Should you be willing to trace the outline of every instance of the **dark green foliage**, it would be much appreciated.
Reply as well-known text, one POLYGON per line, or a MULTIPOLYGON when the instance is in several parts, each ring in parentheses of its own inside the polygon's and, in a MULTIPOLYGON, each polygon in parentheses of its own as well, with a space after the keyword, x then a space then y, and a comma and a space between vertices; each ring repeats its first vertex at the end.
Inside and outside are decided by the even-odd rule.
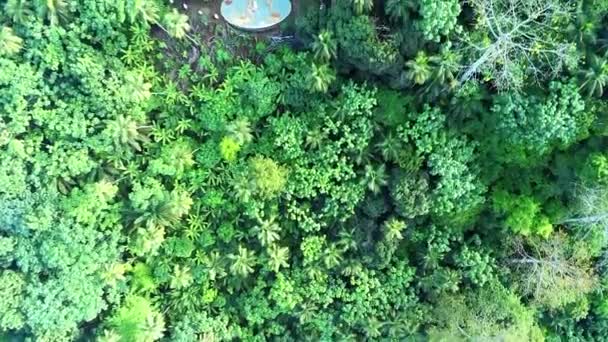
POLYGON ((607 1, 517 0, 373 0, 326 1, 308 6, 292 1, 297 23, 290 47, 265 33, 252 35, 236 31, 206 16, 211 3, 150 0, 0 0, 0 294, 0 339, 19 341, 487 341, 603 341, 608 333, 607 259, 608 186, 606 68, 607 1))
POLYGON ((545 95, 524 95, 516 94, 497 97, 491 109, 492 113, 490 128, 497 132, 489 139, 496 139, 490 143, 496 144, 498 157, 508 163, 530 164, 535 162, 556 148, 563 149, 588 136, 588 130, 594 119, 593 108, 585 108, 585 104, 574 83, 552 82, 549 86, 549 93, 545 95))

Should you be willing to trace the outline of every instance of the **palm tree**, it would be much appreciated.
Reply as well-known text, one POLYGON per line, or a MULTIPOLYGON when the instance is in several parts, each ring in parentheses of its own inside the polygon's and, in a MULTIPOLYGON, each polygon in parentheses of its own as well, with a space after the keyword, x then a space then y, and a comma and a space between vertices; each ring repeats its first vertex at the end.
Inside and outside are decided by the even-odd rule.
POLYGON ((182 216, 188 213, 192 205, 193 201, 189 194, 185 190, 176 189, 169 193, 163 193, 161 197, 151 198, 145 209, 140 209, 134 222, 136 225, 139 224, 145 223, 149 226, 168 227, 178 224, 182 216))
POLYGON ((402 232, 406 227, 406 225, 403 221, 393 218, 386 222, 384 226, 385 234, 385 238, 389 241, 394 241, 403 239, 402 232))
POLYGON ((22 48, 23 40, 19 37, 14 34, 12 28, 3 26, 0 32, 0 56, 8 56, 13 55, 19 52, 22 48))
POLYGON ((335 244, 344 252, 350 250, 356 251, 359 246, 356 239, 355 240, 354 228, 348 229, 350 230, 343 229, 338 232, 338 240, 335 244))
POLYGON ((252 132, 249 121, 245 118, 239 118, 234 121, 227 126, 227 130, 229 135, 233 137, 240 145, 251 142, 253 138, 252 132))
POLYGON ((164 18, 164 22, 166 26, 166 30, 168 34, 172 37, 179 39, 186 37, 187 33, 191 28, 188 22, 188 16, 180 13, 176 9, 172 9, 174 10, 165 14, 164 18))
POLYGON ((230 266, 230 271, 234 274, 243 277, 247 276, 254 271, 253 267, 254 267, 256 263, 256 259, 254 253, 242 246, 238 246, 238 254, 231 254, 227 257, 234 262, 230 266))
POLYGON ((381 141, 376 144, 376 147, 382 155, 385 161, 390 161, 397 162, 402 154, 403 148, 403 144, 401 139, 397 135, 390 131, 383 138, 381 141))
POLYGON ((455 82, 459 69, 461 56, 445 48, 439 55, 432 56, 428 59, 431 63, 433 68, 433 81, 441 85, 447 84, 451 83, 452 86, 455 82))
POLYGON ((365 322, 361 325, 363 325, 363 329, 366 336, 371 339, 375 339, 379 338, 382 334, 382 329, 384 325, 384 323, 378 320, 378 319, 374 317, 370 317, 365 320, 365 322))
POLYGON ((146 228, 138 228, 135 234, 134 242, 130 249, 132 253, 138 256, 152 256, 157 254, 159 249, 161 245, 164 240, 165 232, 163 227, 150 225, 146 228))
POLYGON ((141 125, 134 120, 126 116, 119 115, 116 119, 108 122, 106 129, 104 132, 112 141, 117 151, 122 152, 130 148, 131 148, 137 151, 141 151, 141 144, 149 141, 143 130, 144 126, 141 125))
POLYGON ((26 21, 26 19, 32 15, 32 12, 29 0, 8 0, 4 7, 6 14, 11 18, 14 23, 22 23, 26 21))
POLYGON ((323 262, 326 268, 330 269, 337 266, 341 263, 342 259, 341 250, 334 245, 332 245, 324 251, 323 258, 323 262))
POLYGON ((168 203, 170 214, 171 219, 177 222, 190 211, 193 201, 189 193, 177 186, 170 194, 168 203))
POLYGON ((314 91, 322 92, 324 93, 328 91, 330 85, 335 79, 335 75, 333 71, 327 64, 323 64, 319 66, 313 63, 311 72, 309 76, 309 80, 310 88, 314 91))
POLYGON ((116 287, 117 283, 125 280, 125 273, 130 270, 130 265, 126 263, 115 263, 106 266, 105 271, 101 276, 105 284, 107 284, 111 287, 116 287))
POLYGON ((608 53, 602 58, 596 55, 591 56, 590 61, 590 68, 582 71, 580 73, 584 80, 580 88, 586 90, 589 96, 596 96, 600 97, 604 93, 604 89, 608 83, 608 53))
POLYGON ((209 279, 214 280, 221 278, 223 278, 227 275, 225 271, 225 264, 224 259, 220 253, 215 250, 208 255, 203 258, 204 265, 206 269, 209 279))
POLYGON ((319 128, 315 128, 311 130, 310 130, 305 138, 305 146, 314 149, 319 148, 325 140, 326 138, 326 133, 324 132, 319 128))
POLYGON ((190 268, 186 266, 182 267, 178 265, 174 265, 174 271, 171 277, 170 287, 174 289, 179 289, 187 287, 191 285, 193 281, 193 277, 190 271, 190 268))
POLYGON ((406 61, 406 66, 408 69, 407 73, 407 77, 416 84, 421 85, 425 83, 430 77, 432 73, 431 68, 429 64, 429 59, 423 51, 419 51, 414 60, 406 61))
POLYGON ((150 83, 146 82, 142 73, 132 72, 125 76, 126 85, 128 89, 128 95, 140 103, 150 98, 151 94, 150 90, 152 86, 150 83))
POLYGON ((325 30, 318 34, 313 43, 312 48, 313 49, 315 58, 319 59, 323 61, 328 61, 332 58, 336 56, 337 50, 337 45, 331 31, 325 30))
POLYGON ((363 177, 362 183, 373 193, 376 194, 381 191, 380 190, 382 186, 385 186, 388 182, 385 168, 385 164, 381 164, 376 168, 369 164, 368 163, 365 167, 364 179, 363 177))
POLYGON ((66 0, 35 0, 35 6, 40 17, 46 17, 50 21, 51 25, 55 25, 59 23, 59 19, 65 19, 67 16, 67 4, 66 0))
POLYGON ((390 20, 394 22, 404 22, 409 15, 408 11, 415 9, 416 4, 411 1, 413 0, 387 0, 385 4, 385 8, 386 12, 389 16, 390 20))
POLYGON ((159 13, 160 9, 158 5, 155 1, 149 0, 141 0, 137 1, 130 1, 131 8, 129 8, 127 12, 129 16, 130 21, 134 22, 137 16, 141 16, 147 23, 154 24, 158 23, 160 17, 159 13))
POLYGON ((269 246, 267 250, 270 269, 277 273, 281 267, 285 268, 289 267, 288 261, 289 259, 289 251, 288 247, 281 247, 274 244, 269 246))
POLYGON ((141 326, 141 332, 138 338, 143 342, 151 342, 160 340, 164 335, 165 328, 165 324, 164 319, 162 313, 154 312, 149 314, 145 321, 141 326))
POLYGON ((373 7, 373 0, 351 0, 355 11, 357 14, 361 14, 365 12, 370 12, 373 7))
POLYGON ((261 245, 264 246, 268 246, 279 239, 280 237, 279 233, 281 230, 280 226, 275 222, 275 217, 271 216, 268 220, 258 219, 259 224, 252 230, 256 233, 261 245))
POLYGON ((103 335, 99 336, 96 340, 98 342, 120 342, 122 338, 116 331, 112 330, 104 330, 103 335))

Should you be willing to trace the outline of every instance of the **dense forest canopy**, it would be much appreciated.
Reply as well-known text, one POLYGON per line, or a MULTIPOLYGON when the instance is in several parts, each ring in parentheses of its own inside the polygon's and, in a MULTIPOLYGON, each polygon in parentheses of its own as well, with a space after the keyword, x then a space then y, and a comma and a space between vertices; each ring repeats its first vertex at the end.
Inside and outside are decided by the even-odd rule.
POLYGON ((608 0, 366 0, 294 1, 294 17, 270 34, 237 32, 213 15, 220 1, 192 2, 149 0, 0 0, 0 334, 7 341, 488 341, 608 341, 608 0))

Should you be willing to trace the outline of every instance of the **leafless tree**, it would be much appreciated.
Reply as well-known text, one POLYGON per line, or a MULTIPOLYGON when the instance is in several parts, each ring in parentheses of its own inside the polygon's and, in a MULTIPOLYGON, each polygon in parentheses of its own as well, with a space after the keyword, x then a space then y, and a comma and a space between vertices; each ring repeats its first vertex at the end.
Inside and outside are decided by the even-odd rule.
POLYGON ((576 226, 584 229, 580 230, 586 235, 591 229, 601 229, 604 234, 608 237, 608 187, 603 185, 597 184, 592 186, 583 184, 576 185, 575 196, 575 201, 572 212, 570 217, 558 223, 569 226, 576 226))
POLYGON ((482 37, 471 35, 464 37, 462 42, 465 55, 476 56, 468 64, 464 65, 459 79, 461 83, 482 75, 490 76, 499 90, 505 90, 520 87, 528 75, 537 80, 541 74, 558 73, 573 51, 573 45, 562 40, 556 30, 560 25, 560 21, 573 15, 572 8, 558 0, 468 0, 475 11, 480 28, 488 32, 488 37, 482 37))
POLYGON ((514 255, 509 261, 519 281, 520 288, 524 295, 529 295, 538 303, 552 308, 556 308, 572 302, 594 289, 597 279, 594 273, 587 255, 576 250, 578 246, 572 243, 564 233, 555 233, 549 238, 526 244, 521 240, 515 242, 514 255))

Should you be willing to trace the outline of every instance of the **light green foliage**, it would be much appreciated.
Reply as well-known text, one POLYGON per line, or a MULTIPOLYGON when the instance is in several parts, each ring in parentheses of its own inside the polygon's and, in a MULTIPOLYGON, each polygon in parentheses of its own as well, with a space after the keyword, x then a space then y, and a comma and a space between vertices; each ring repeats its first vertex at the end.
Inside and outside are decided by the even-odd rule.
POLYGON ((505 215, 505 225, 514 232, 525 236, 536 235, 543 237, 547 237, 553 232, 553 227, 546 216, 542 214, 540 204, 532 196, 516 195, 510 194, 504 191, 499 190, 494 193, 493 198, 493 203, 494 209, 500 214, 505 215))
MULTIPOLYGON (((136 143, 144 140, 134 136, 134 125, 120 118, 123 113, 132 113, 133 121, 139 122, 143 114, 141 99, 126 97, 123 85, 129 72, 110 50, 113 43, 107 41, 108 50, 93 48, 84 37, 92 37, 88 27, 79 17, 71 19, 74 25, 66 28, 60 26, 68 17, 68 3, 61 1, 11 1, 2 5, 13 21, 12 31, 2 22, 2 51, 9 53, 19 63, 0 57, 0 117, 2 136, 0 166, 0 203, 2 239, 2 262, 5 292, 12 297, 10 305, 2 309, 3 329, 13 329, 20 336, 39 341, 67 341, 79 338, 81 325, 93 321, 114 302, 116 288, 125 284, 120 260, 125 239, 123 228, 123 196, 115 179, 117 171, 106 158, 110 154, 130 155, 125 150, 136 150, 136 143), (105 136, 106 123, 117 123, 109 137, 105 136), (119 126, 124 123, 128 127, 121 132, 119 126), (23 43, 13 32, 26 39, 23 43), (52 26, 44 25, 39 20, 44 20, 52 26), (17 57, 21 44, 25 47, 17 57)), ((94 12, 87 3, 78 8, 84 16, 94 12)), ((120 33, 114 32, 115 38, 120 40, 120 33)))
POLYGON ((120 154, 128 154, 132 150, 141 151, 142 147, 142 144, 148 142, 147 136, 142 132, 142 125, 132 118, 125 116, 119 116, 115 119, 107 122, 107 126, 103 133, 112 143, 114 148, 113 152, 120 154))
POLYGON ((474 340, 529 341, 543 341, 542 333, 534 321, 534 311, 524 306, 516 295, 495 281, 493 281, 478 291, 465 293, 464 295, 448 296, 441 297, 434 309, 437 325, 430 331, 430 340, 435 341, 474 340))
POLYGON ((466 279, 476 286, 482 286, 493 279, 493 274, 495 266, 494 261, 488 254, 476 251, 466 246, 465 245, 456 257, 455 260, 458 265, 463 271, 466 279))
POLYGON ((52 230, 48 229, 39 233, 32 239, 20 238, 18 242, 17 259, 21 259, 21 268, 30 272, 53 271, 53 276, 44 281, 28 282, 27 287, 27 296, 23 302, 22 310, 27 318, 26 322, 35 335, 43 339, 62 339, 75 334, 78 322, 93 320, 106 305, 103 296, 105 284, 99 281, 98 276, 108 264, 118 257, 117 249, 118 237, 117 226, 110 217, 99 220, 113 225, 105 227, 106 232, 96 231, 95 226, 79 225, 66 219, 54 224, 52 230), (45 256, 40 260, 34 250, 38 250, 45 256), (91 248, 96 252, 91 254, 91 248))
POLYGON ((404 238, 403 237, 402 231, 407 227, 405 223, 402 221, 393 218, 386 222, 384 226, 385 232, 385 238, 390 241, 400 240, 404 238))
POLYGON ((64 0, 34 0, 35 6, 37 10, 37 14, 41 17, 45 17, 49 21, 51 25, 55 25, 59 23, 59 18, 65 18, 67 10, 67 2, 64 0))
POLYGON ((154 290, 157 286, 152 276, 150 267, 143 263, 136 263, 131 269, 131 286, 134 290, 139 292, 146 293, 154 290))
POLYGON ((606 56, 602 57, 596 55, 592 55, 588 63, 589 65, 588 69, 579 71, 583 81, 581 88, 585 89, 590 96, 601 96, 604 92, 605 88, 608 84, 608 62, 606 56))
POLYGON ((258 224, 253 230, 256 234, 262 246, 270 246, 276 241, 280 239, 280 229, 279 225, 275 222, 276 218, 272 216, 266 219, 258 218, 258 224))
POLYGON ((581 178, 588 182, 592 184, 597 182, 598 183, 606 184, 608 181, 608 160, 607 156, 601 153, 593 153, 588 156, 583 165, 581 172, 581 178))
POLYGON ((441 38, 441 36, 445 36, 455 29, 458 15, 459 15, 461 10, 459 2, 456 0, 422 0, 418 2, 419 7, 418 11, 422 19, 417 23, 419 28, 423 33, 425 39, 438 42, 441 38))
POLYGON ((433 68, 433 80, 435 84, 444 85, 448 86, 448 89, 455 87, 457 83, 456 77, 458 73, 460 66, 459 66, 462 56, 448 47, 444 46, 439 54, 431 56, 429 59, 433 68))
POLYGON ((271 159, 263 157, 254 157, 249 162, 249 173, 254 186, 254 192, 263 198, 272 198, 277 196, 284 190, 288 175, 288 171, 283 167, 279 165, 271 159))
POLYGON ((467 141, 455 138, 449 140, 438 152, 430 155, 428 162, 431 168, 430 174, 436 176, 440 176, 441 180, 437 183, 436 188, 433 193, 433 201, 438 204, 431 210, 442 216, 450 214, 447 213, 459 213, 466 216, 472 214, 483 201, 481 195, 485 190, 484 186, 476 178, 476 171, 474 163, 475 157, 473 147, 467 141))
POLYGON ((182 258, 186 258, 190 257, 195 248, 194 244, 190 239, 182 237, 170 237, 166 242, 164 246, 167 252, 177 257, 182 258))
POLYGON ((607 210, 605 52, 607 4, 585 0, 574 5, 562 0, 451 0, 323 1, 318 5, 294 2, 293 17, 271 35, 243 33, 208 17, 208 5, 154 0, 0 0, 0 287, 0 337, 17 341, 398 341, 537 341, 546 340, 602 341, 608 334, 604 288, 607 210))
MULTIPOLYGON (((65 199, 59 199, 47 193, 42 197, 33 197, 25 193, 20 195, 28 201, 35 201, 37 210, 30 212, 20 212, 4 218, 9 222, 2 225, 5 234, 10 234, 14 242, 13 255, 16 267, 23 275, 23 279, 29 279, 23 285, 22 299, 14 302, 13 309, 7 309, 7 315, 16 307, 23 316, 20 324, 39 340, 68 340, 76 336, 78 323, 92 320, 108 305, 103 297, 105 287, 112 284, 101 281, 100 276, 118 257, 117 247, 121 228, 115 208, 111 203, 114 191, 101 183, 89 187, 85 192, 74 191, 65 199), (47 273, 48 277, 38 278, 38 273, 47 273)), ((7 286, 16 280, 6 281, 7 286)))
POLYGON ((239 144, 234 138, 230 137, 224 137, 221 141, 219 147, 221 156, 225 160, 229 162, 235 161, 238 153, 241 148, 239 144))
POLYGON ((5 270, 0 276, 0 285, 3 295, 2 299, 0 302, 0 326, 2 330, 16 330, 22 328, 25 322, 25 318, 20 310, 24 297, 25 281, 22 275, 13 271, 5 270))
POLYGON ((129 248, 133 254, 140 256, 152 256, 157 254, 159 249, 161 245, 165 239, 165 229, 161 226, 151 226, 144 228, 145 227, 138 228, 133 235, 131 244, 129 248))
POLYGON ((175 265, 173 273, 171 277, 170 287, 176 289, 184 288, 190 286, 193 280, 190 269, 187 267, 180 267, 179 265, 175 265))
MULTIPOLYGON (((403 338, 416 329, 416 315, 420 313, 408 285, 412 279, 412 270, 402 263, 389 267, 386 273, 378 274, 374 272, 364 271, 358 272, 349 277, 346 281, 340 281, 333 287, 335 295, 342 299, 345 303, 344 307, 340 308, 340 317, 351 328, 337 333, 341 334, 358 333, 371 337, 390 336, 394 338, 403 338), (397 313, 386 309, 396 305, 408 309, 397 313), (385 322, 378 326, 377 322, 385 322)), ((311 302, 319 301, 313 297, 305 295, 316 285, 311 284, 303 288, 301 294, 311 302)), ((321 324, 323 317, 308 317, 306 321, 312 324, 321 324)))
POLYGON ((321 253, 324 248, 325 242, 325 238, 318 236, 309 236, 301 243, 300 247, 302 254, 304 258, 304 263, 308 264, 312 263, 317 260, 321 257, 321 253))
POLYGON ((385 167, 384 165, 380 165, 376 167, 372 165, 366 165, 364 172, 364 178, 362 182, 366 186, 368 190, 375 194, 379 193, 382 187, 386 186, 388 182, 385 167))
POLYGON ((88 185, 85 189, 81 190, 77 189, 73 190, 69 197, 64 204, 68 217, 73 217, 78 223, 93 225, 100 220, 105 212, 113 209, 111 203, 118 190, 117 186, 105 180, 88 185))
POLYGON ((288 312, 294 309, 297 304, 302 301, 302 298, 298 296, 292 280, 288 279, 282 274, 278 274, 277 277, 269 294, 269 298, 275 301, 276 305, 282 310, 288 312))
POLYGON ((406 66, 408 70, 407 74, 409 79, 419 86, 427 82, 431 75, 431 68, 429 64, 429 59, 427 55, 422 51, 416 55, 415 59, 406 62, 406 66))
POLYGON ((103 281, 111 287, 116 287, 120 283, 122 283, 125 279, 125 273, 130 269, 131 265, 124 263, 116 263, 106 266, 106 270, 102 275, 103 281))
POLYGON ((126 10, 128 16, 131 21, 136 21, 137 16, 141 16, 146 22, 151 23, 157 23, 159 20, 159 6, 157 2, 153 0, 138 0, 134 1, 127 1, 127 5, 126 10))
POLYGON ((253 138, 249 121, 246 119, 238 119, 228 125, 227 129, 231 137, 241 146, 252 141, 253 138))
POLYGON ((168 176, 172 176, 178 179, 182 177, 186 171, 194 165, 194 160, 191 145, 187 140, 179 140, 163 147, 158 158, 150 161, 149 169, 152 174, 158 174, 168 176))
POLYGON ((168 34, 175 38, 180 39, 186 37, 187 33, 191 27, 188 21, 188 16, 180 13, 175 9, 172 10, 174 11, 168 12, 164 15, 163 20, 164 24, 166 25, 168 34))
POLYGON ((110 318, 108 324, 112 332, 119 337, 120 341, 137 341, 148 342, 155 341, 163 337, 163 333, 165 329, 163 316, 160 312, 156 311, 148 299, 138 296, 129 296, 110 318))
POLYGON ((14 251, 15 245, 15 239, 11 237, 1 237, 0 240, 0 265, 6 266, 11 264, 10 263, 13 261, 13 257, 12 252, 14 251))

